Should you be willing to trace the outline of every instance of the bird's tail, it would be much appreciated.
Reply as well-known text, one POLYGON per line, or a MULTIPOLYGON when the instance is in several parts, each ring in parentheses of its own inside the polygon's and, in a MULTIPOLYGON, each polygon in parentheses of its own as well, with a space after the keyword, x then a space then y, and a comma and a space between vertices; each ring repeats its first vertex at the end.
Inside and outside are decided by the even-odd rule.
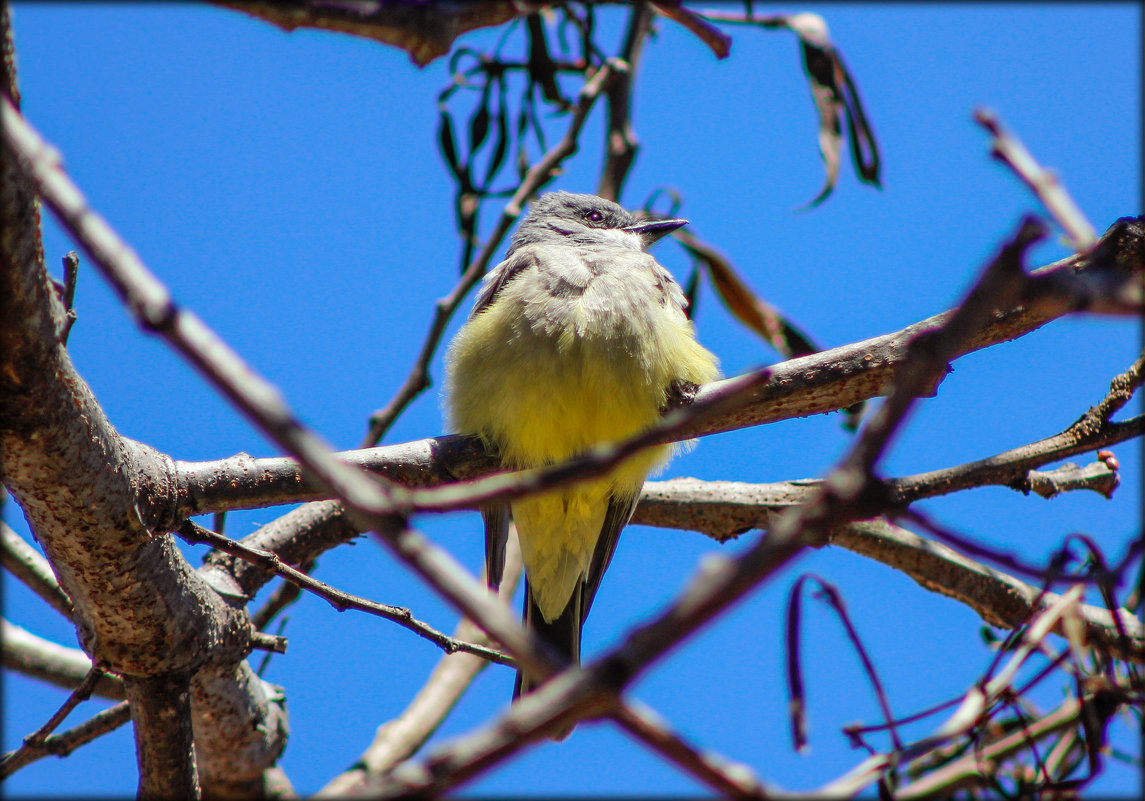
MULTIPOLYGON (((583 582, 578 582, 573 594, 561 615, 553 621, 546 621, 534 601, 526 578, 523 616, 526 627, 537 634, 555 653, 563 657, 570 664, 576 665, 580 663, 581 632, 583 624, 583 613, 582 600, 583 582)), ((536 688, 539 684, 532 681, 518 670, 513 696, 514 700, 536 688)), ((553 740, 563 740, 571 733, 573 725, 550 734, 553 740)))

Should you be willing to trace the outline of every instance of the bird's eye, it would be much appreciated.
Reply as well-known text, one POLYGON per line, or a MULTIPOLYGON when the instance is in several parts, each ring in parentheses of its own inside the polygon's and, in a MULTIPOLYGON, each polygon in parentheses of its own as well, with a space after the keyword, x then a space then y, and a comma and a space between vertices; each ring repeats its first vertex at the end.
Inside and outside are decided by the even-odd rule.
POLYGON ((593 222, 602 222, 604 215, 599 211, 592 211, 587 214, 587 219, 593 222))

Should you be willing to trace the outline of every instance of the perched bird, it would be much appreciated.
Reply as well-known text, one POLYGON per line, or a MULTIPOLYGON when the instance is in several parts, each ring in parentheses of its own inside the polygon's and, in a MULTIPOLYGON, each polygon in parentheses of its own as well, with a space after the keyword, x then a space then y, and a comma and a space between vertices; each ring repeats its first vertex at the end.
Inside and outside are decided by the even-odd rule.
MULTIPOLYGON (((553 192, 537 198, 513 237, 505 259, 485 277, 469 319, 450 345, 447 367, 447 412, 454 431, 476 435, 495 449, 507 469, 523 469, 559 463, 596 445, 628 438, 655 423, 671 402, 717 376, 716 358, 696 341, 692 324, 685 315, 686 299, 675 279, 645 249, 686 220, 639 220, 614 202, 590 195, 553 192)), ((631 517, 647 474, 669 460, 673 445, 646 449, 605 475, 511 502, 511 515, 517 527, 526 577, 524 622, 570 663, 579 662, 581 629, 622 530, 631 517)), ((485 508, 487 577, 494 588, 500 583, 509 516, 508 503, 485 508)), ((533 689, 530 680, 518 672, 514 698, 533 689)))

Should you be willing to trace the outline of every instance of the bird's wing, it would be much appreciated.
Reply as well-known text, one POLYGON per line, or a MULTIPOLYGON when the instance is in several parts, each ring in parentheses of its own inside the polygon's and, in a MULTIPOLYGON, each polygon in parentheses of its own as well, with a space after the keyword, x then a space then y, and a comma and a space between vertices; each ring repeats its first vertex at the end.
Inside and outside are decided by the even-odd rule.
MULTIPOLYGON (((582 585, 578 585, 561 615, 551 622, 546 621, 538 606, 534 603, 528 580, 526 576, 525 585, 523 617, 526 627, 535 633, 556 653, 570 664, 579 664, 581 631, 583 626, 582 605, 582 585)), ((514 692, 514 699, 531 691, 537 685, 518 671, 514 692)))
POLYGON ((494 590, 499 588, 503 576, 505 561, 505 553, 510 515, 509 503, 491 503, 481 508, 485 529, 485 556, 487 585, 494 590))
POLYGON ((631 517, 639 499, 639 492, 631 497, 615 496, 610 499, 600 534, 584 582, 584 589, 581 596, 581 620, 586 619, 604 574, 613 556, 618 543, 620 533, 631 517))
POLYGON ((475 303, 470 315, 470 320, 490 305, 507 284, 527 270, 539 264, 535 248, 527 247, 519 249, 499 264, 486 275, 476 298, 475 303))

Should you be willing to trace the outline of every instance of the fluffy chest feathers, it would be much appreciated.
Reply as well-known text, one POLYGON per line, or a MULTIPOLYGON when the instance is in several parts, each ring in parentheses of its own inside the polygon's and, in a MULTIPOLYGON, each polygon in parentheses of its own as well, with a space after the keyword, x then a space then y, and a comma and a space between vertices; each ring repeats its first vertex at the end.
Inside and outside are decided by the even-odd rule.
POLYGON ((480 434, 498 446, 508 463, 522 467, 560 461, 595 444, 627 437, 656 421, 674 379, 704 384, 715 376, 714 358, 694 340, 691 325, 683 313, 684 296, 672 277, 646 253, 618 247, 587 248, 523 247, 490 274, 478 299, 477 310, 451 347, 449 374, 452 423, 459 432, 480 434))

